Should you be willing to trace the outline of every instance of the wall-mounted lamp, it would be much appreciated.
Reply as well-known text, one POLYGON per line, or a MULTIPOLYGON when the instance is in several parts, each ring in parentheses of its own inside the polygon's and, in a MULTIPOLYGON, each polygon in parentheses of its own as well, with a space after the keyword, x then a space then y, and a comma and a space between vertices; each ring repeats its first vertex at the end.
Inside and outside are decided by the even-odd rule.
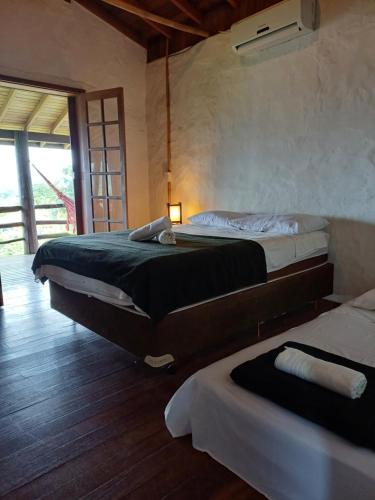
POLYGON ((182 206, 181 202, 177 203, 168 203, 168 216, 170 217, 172 224, 182 224, 182 206))

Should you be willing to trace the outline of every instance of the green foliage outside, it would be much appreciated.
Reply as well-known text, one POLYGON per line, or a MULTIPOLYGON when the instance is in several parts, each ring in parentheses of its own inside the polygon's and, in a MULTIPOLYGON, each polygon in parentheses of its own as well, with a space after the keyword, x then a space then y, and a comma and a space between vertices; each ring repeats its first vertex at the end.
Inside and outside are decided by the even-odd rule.
POLYGON ((24 242, 20 241, 16 242, 4 245, 0 245, 0 256, 6 256, 19 255, 24 254, 24 242))
MULTIPOLYGON (((38 221, 47 220, 62 220, 61 225, 38 225, 37 228, 38 235, 61 233, 72 234, 73 228, 69 227, 69 232, 66 231, 66 210, 64 206, 63 208, 47 209, 36 209, 36 218, 38 221)), ((33 187, 34 205, 55 204, 62 202, 50 186, 38 175, 39 179, 33 183, 33 187)), ((58 181, 52 182, 58 189, 74 200, 74 193, 72 171, 71 166, 66 166, 62 168, 62 174, 58 181)), ((0 244, 0 256, 18 255, 24 253, 24 241, 20 241, 8 244, 0 244)), ((10 228, 0 229, 0 242, 19 238, 23 236, 23 230, 21 226, 14 228, 10 228)), ((17 196, 15 192, 10 190, 3 190, 0 185, 0 206, 18 205, 17 196)), ((17 222, 21 220, 21 215, 19 211, 18 213, 10 213, 0 214, 0 224, 17 222)), ((41 244, 47 240, 43 239, 39 243, 41 244)), ((50 151, 52 157, 54 149, 50 151)))

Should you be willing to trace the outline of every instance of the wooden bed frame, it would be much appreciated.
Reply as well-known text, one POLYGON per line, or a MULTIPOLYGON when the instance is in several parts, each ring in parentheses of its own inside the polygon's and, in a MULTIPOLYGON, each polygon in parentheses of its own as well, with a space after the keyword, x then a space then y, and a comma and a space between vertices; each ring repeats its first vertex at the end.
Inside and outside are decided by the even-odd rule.
POLYGON ((205 348, 217 345, 225 339, 244 332, 265 321, 297 309, 310 302, 315 301, 332 293, 333 287, 333 265, 327 262, 327 254, 294 264, 274 273, 268 273, 268 282, 263 284, 185 309, 173 312, 155 325, 148 317, 109 304, 88 296, 68 290, 50 281, 51 307, 118 345, 140 358, 153 367, 159 367, 187 357, 205 348))

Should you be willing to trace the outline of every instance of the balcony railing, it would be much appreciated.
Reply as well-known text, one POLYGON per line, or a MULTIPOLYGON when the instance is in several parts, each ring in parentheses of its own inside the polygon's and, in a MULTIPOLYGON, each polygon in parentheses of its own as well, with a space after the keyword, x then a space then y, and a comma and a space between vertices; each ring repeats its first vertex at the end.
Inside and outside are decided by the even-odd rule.
MULTIPOLYGON (((23 211, 21 206, 10 206, 8 207, 0 207, 0 214, 7 213, 15 213, 23 211)), ((12 223, 8 223, 0 224, 0 229, 5 229, 9 228, 20 227, 24 228, 24 223, 22 222, 16 222, 12 223)), ((0 241, 0 244, 5 244, 14 243, 20 241, 25 241, 25 237, 24 236, 20 238, 11 239, 11 240, 0 241)))
MULTIPOLYGON (((19 222, 0 223, 0 230, 3 229, 22 227, 23 229, 23 237, 0 241, 1 245, 13 243, 20 241, 25 241, 25 225, 23 221, 19 222)), ((41 225, 66 225, 66 219, 52 219, 50 220, 36 220, 37 227, 41 225)), ((69 235, 71 233, 64 232, 60 232, 60 233, 38 234, 38 240, 48 239, 63 236, 69 235)), ((8 207, 0 207, 0 214, 9 213, 13 213, 22 212, 22 206, 10 206, 8 207)), ((48 209, 64 208, 64 204, 58 203, 56 204, 45 204, 35 205, 34 208, 36 210, 41 209, 50 210, 48 209)))
MULTIPOLYGON (((66 219, 63 220, 59 219, 57 220, 36 220, 36 225, 66 225, 66 219)), ((64 204, 60 203, 56 204, 42 204, 34 206, 35 210, 42 209, 47 209, 65 208, 64 204)), ((62 232, 60 233, 56 233, 44 234, 38 235, 38 240, 55 238, 71 234, 67 232, 62 232)))

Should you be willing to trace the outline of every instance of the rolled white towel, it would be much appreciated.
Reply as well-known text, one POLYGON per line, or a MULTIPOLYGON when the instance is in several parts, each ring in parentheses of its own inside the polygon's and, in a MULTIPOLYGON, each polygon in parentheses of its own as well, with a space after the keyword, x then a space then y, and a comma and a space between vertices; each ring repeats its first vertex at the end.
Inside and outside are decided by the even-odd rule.
POLYGON ((129 240, 136 241, 145 241, 150 240, 156 236, 164 230, 168 230, 172 228, 172 224, 170 218, 166 216, 164 216, 145 225, 141 227, 136 229, 129 234, 129 240))
POLYGON ((285 350, 278 355, 275 360, 274 366, 280 370, 296 376, 302 379, 312 382, 349 398, 354 399, 361 397, 367 385, 367 380, 364 374, 355 370, 333 363, 318 359, 297 349, 286 347, 285 350))
POLYGON ((174 232, 170 229, 168 230, 164 230, 154 238, 161 244, 164 245, 175 245, 176 243, 176 238, 174 232))

